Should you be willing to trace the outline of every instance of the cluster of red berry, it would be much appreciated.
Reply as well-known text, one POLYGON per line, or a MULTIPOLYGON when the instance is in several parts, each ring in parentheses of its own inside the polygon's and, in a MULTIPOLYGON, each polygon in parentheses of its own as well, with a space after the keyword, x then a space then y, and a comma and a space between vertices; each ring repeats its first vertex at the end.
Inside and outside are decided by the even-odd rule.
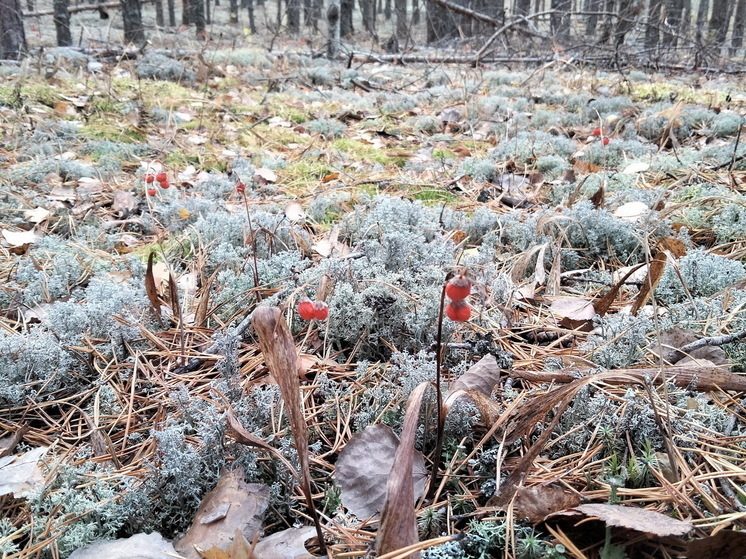
POLYGON ((155 174, 149 173, 144 175, 145 182, 149 185, 146 193, 150 196, 154 196, 156 194, 156 190, 152 183, 157 182, 161 188, 168 189, 170 186, 166 172, 159 172, 155 174))
POLYGON ((597 137, 601 137, 601 141, 602 145, 606 146, 610 143, 610 139, 609 137, 604 135, 603 131, 600 127, 596 127, 592 132, 592 136, 597 137))
POLYGON ((453 321, 460 322, 468 321, 471 315, 471 308, 466 299, 470 294, 472 282, 463 273, 447 281, 445 289, 446 295, 450 300, 445 307, 446 316, 453 321))
POLYGON ((236 191, 240 194, 244 194, 246 189, 246 187, 244 183, 242 182, 238 182, 236 185, 236 191))
POLYGON ((327 319, 329 315, 329 308, 326 302, 318 300, 316 301, 312 301, 308 298, 301 298, 298 303, 298 313, 301 318, 305 320, 313 320, 311 319, 323 320, 327 319))

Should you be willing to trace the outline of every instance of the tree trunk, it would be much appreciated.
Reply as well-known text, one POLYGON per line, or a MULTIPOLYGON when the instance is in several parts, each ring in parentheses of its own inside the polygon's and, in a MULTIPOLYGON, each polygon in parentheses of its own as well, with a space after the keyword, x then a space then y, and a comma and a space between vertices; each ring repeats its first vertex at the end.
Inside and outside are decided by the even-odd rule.
POLYGON ((121 7, 125 42, 137 45, 141 45, 145 43, 145 36, 142 24, 141 5, 140 0, 122 0, 121 7))
POLYGON ((385 0, 384 7, 384 17, 386 21, 390 20, 392 16, 392 0, 385 0))
POLYGON ((354 0, 340 0, 340 34, 342 37, 346 37, 350 35, 354 32, 353 21, 353 16, 354 0))
POLYGON ((156 13, 156 25, 159 27, 164 27, 165 21, 164 19, 163 2, 162 0, 154 0, 154 4, 156 13))
POLYGON ((709 29, 710 33, 713 37, 716 44, 721 45, 725 42, 730 20, 730 9, 732 0, 713 0, 712 7, 712 13, 709 24, 709 29))
POLYGON ((57 44, 59 46, 68 46, 72 45, 72 39, 70 27, 70 15, 68 9, 68 0, 54 0, 53 3, 54 14, 53 19, 56 30, 57 44))
POLYGON ((662 0, 650 0, 647 12, 647 27, 646 25, 644 44, 647 49, 654 49, 658 44, 660 31, 661 15, 661 4, 662 0))
POLYGON ((206 23, 207 25, 211 24, 211 15, 210 4, 210 0, 204 0, 205 24, 206 23))
POLYGON ((376 29, 375 0, 360 0, 360 4, 362 19, 362 24, 364 28, 373 38, 377 38, 376 29))
POLYGON ((743 47, 744 30, 744 26, 746 18, 746 0, 738 0, 735 11, 733 33, 731 45, 732 45, 731 55, 735 57, 737 49, 743 47))
POLYGON ((202 39, 206 37, 206 33, 205 28, 206 28, 205 7, 204 0, 189 0, 189 5, 190 17, 195 26, 197 39, 198 38, 202 39))
POLYGON ((15 60, 19 59, 25 55, 27 48, 21 8, 19 0, 0 0, 0 13, 2 13, 2 17, 0 17, 0 59, 8 59, 15 60))
POLYGON ((327 54, 328 58, 333 59, 339 55, 340 51, 340 5, 339 0, 330 0, 328 5, 326 17, 327 21, 327 54))
POLYGON ((287 16, 287 23, 288 29, 291 34, 298 34, 300 27, 300 0, 287 0, 286 6, 287 16))
MULTIPOLYGON (((421 20, 421 10, 419 0, 412 0, 412 25, 418 25, 421 20)), ((498 0, 503 1, 505 0, 498 0)))
MULTIPOLYGON (((598 22, 599 18, 597 14, 592 13, 586 17, 586 24, 585 35, 587 39, 589 39, 596 36, 598 22)), ((585 7, 585 11, 592 12, 597 12, 601 11, 602 4, 602 0, 586 0, 585 7)))
POLYGON ((176 27, 175 4, 175 0, 167 0, 167 5, 169 20, 169 27, 176 27))
POLYGON ((238 24, 238 9, 239 9, 237 0, 229 0, 229 24, 238 24))
POLYGON ((407 16, 407 0, 395 0, 396 24, 396 35, 402 46, 407 40, 408 35, 407 16))
POLYGON ((246 0, 246 6, 248 14, 249 24, 249 28, 252 34, 256 34, 257 31, 256 28, 254 12, 254 0, 246 0))
POLYGON ((666 19, 665 17, 666 26, 662 41, 665 46, 675 47, 681 32, 682 22, 683 0, 667 0, 665 5, 666 11, 666 19))
POLYGON ((616 12, 615 7, 616 0, 605 0, 604 5, 604 12, 607 14, 604 18, 600 28, 600 34, 599 41, 602 43, 607 43, 610 39, 614 21, 613 14, 616 12))
POLYGON ((192 21, 191 8, 190 0, 182 0, 182 25, 187 26, 191 25, 192 21))
POLYGON ((551 0, 551 9, 556 11, 550 15, 550 25, 552 34, 560 38, 565 39, 569 36, 570 22, 568 11, 570 10, 570 0, 551 0))
POLYGON ((515 0, 514 9, 515 14, 524 16, 529 15, 530 7, 530 0, 515 0))
POLYGON ((702 41, 707 20, 709 9, 709 0, 700 0, 697 14, 696 25, 696 32, 697 42, 699 43, 702 41))
POLYGON ((619 11, 619 17, 616 24, 615 35, 615 46, 620 46, 624 43, 627 33, 631 30, 634 25, 637 12, 637 8, 633 2, 633 0, 620 0, 619 11))
POLYGON ((455 21, 444 7, 428 1, 426 14, 427 22, 427 42, 431 44, 447 37, 450 33, 455 31, 455 21))

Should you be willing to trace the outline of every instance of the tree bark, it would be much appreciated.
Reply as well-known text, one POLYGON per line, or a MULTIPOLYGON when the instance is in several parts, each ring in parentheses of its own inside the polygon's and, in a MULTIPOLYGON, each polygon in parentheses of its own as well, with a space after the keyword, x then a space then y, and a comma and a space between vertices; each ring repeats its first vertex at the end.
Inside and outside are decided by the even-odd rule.
POLYGON ((570 17, 568 13, 571 7, 570 4, 571 4, 570 0, 551 0, 551 9, 557 12, 550 15, 550 25, 553 35, 563 39, 568 38, 570 26, 570 17))
POLYGON ((182 25, 187 26, 191 25, 192 21, 191 8, 190 0, 182 0, 182 25))
POLYGON ((293 34, 298 34, 300 27, 300 0, 287 0, 286 6, 287 16, 287 24, 289 32, 293 34))
POLYGON ((70 27, 70 15, 68 9, 68 0, 54 0, 53 3, 54 15, 53 19, 56 31, 57 45, 60 46, 68 46, 72 45, 72 39, 70 27))
POLYGON ((333 59, 337 57, 340 52, 340 5, 339 0, 330 0, 328 5, 326 17, 327 21, 327 54, 328 58, 333 59))
POLYGON ((252 34, 256 34, 257 31, 256 28, 254 12, 254 0, 246 0, 246 6, 248 14, 249 23, 249 27, 252 34))
POLYGON ((156 25, 159 27, 164 27, 165 21, 164 19, 163 2, 162 0, 154 0, 154 4, 156 13, 156 25))
POLYGON ((353 21, 353 16, 354 0, 340 0, 340 34, 342 37, 346 37, 350 35, 354 32, 353 21))
POLYGON ((188 0, 189 4, 190 18, 195 26, 196 36, 199 38, 205 38, 207 34, 205 30, 206 26, 205 7, 204 0, 188 0))
POLYGON ((377 36, 376 31, 376 23, 375 4, 374 0, 360 0, 360 4, 362 19, 363 28, 375 38, 377 36))
POLYGON ((229 0, 229 24, 238 24, 238 9, 239 9, 237 0, 229 0))
POLYGON ((530 7, 530 0, 515 0, 514 9, 515 14, 524 16, 529 15, 530 7))
POLYGON ((746 0, 738 0, 735 11, 734 20, 733 34, 731 43, 732 47, 731 55, 736 56, 736 50, 743 46, 744 30, 744 25, 746 22, 746 0))
POLYGON ((721 45, 725 42, 730 21, 730 8, 732 0, 713 0, 712 5, 712 14, 709 23, 709 30, 716 44, 721 45))
POLYGON ((407 14, 407 0, 395 0, 396 24, 396 35, 401 44, 405 43, 408 37, 407 14))
MULTIPOLYGON (((654 49, 658 45, 660 29, 661 9, 661 4, 662 0, 651 0, 647 12, 647 23, 644 42, 646 49, 654 49)), ((708 0, 702 0, 705 2, 708 0)))
POLYGON ((176 27, 175 4, 175 0, 167 0, 167 5, 169 20, 169 27, 176 27))
POLYGON ((3 15, 0 18, 0 59, 6 59, 17 60, 21 58, 25 55, 27 48, 21 8, 19 0, 0 0, 0 13, 3 15))
POLYGON ((121 8, 124 31, 124 36, 125 42, 137 45, 141 45, 145 43, 145 33, 142 25, 141 4, 140 0, 122 0, 121 8))

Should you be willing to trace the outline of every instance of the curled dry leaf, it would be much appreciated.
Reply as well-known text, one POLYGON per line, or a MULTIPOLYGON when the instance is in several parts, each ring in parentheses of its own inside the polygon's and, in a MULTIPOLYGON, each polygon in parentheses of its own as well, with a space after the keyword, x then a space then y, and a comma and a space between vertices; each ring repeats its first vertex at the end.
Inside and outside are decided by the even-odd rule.
POLYGON ((250 484, 243 482, 244 472, 241 467, 231 471, 223 471, 216 487, 205 495, 190 527, 184 537, 174 541, 174 548, 182 555, 190 559, 200 559, 200 554, 197 549, 209 549, 215 547, 225 551, 231 546, 235 539, 236 533, 240 533, 248 541, 252 541, 262 527, 263 517, 269 503, 269 488, 263 484, 250 484))
POLYGON ((298 355, 291 333, 278 307, 260 306, 255 309, 252 315, 252 325, 259 338, 259 347, 271 374, 279 386, 295 442, 301 468, 301 489, 312 517, 315 523, 320 547, 325 551, 323 536, 311 492, 307 426, 301 405, 300 384, 297 365, 298 355))
POLYGON ((450 392, 454 392, 457 390, 472 390, 480 392, 486 396, 490 396, 495 386, 499 381, 500 375, 500 369, 495 356, 491 354, 487 354, 475 364, 470 367, 467 371, 451 384, 450 388, 450 392))
POLYGON ((528 518, 530 522, 537 523, 546 519, 549 515, 574 508, 580 503, 580 496, 576 493, 557 487, 543 486, 535 486, 533 487, 521 487, 517 490, 513 506, 514 516, 518 518, 528 518))
MULTIPOLYGON (((352 437, 339 454, 335 471, 335 480, 340 489, 342 504, 351 512, 361 519, 372 517, 382 511, 385 499, 387 482, 400 444, 399 438, 388 425, 374 424, 352 437)), ((427 473, 424 457, 421 452, 414 450, 413 456, 412 481, 414 485, 414 498, 419 498, 424 492, 427 473)))
POLYGON ((34 209, 24 211, 24 220, 28 222, 37 224, 42 222, 46 220, 51 215, 50 211, 42 207, 38 207, 34 209))
MULTIPOLYGON (((414 486, 412 476, 415 449, 413 445, 418 423, 419 413, 423 397, 430 383, 420 383, 411 394, 408 400, 402 431, 401 443, 396 453, 387 484, 386 497, 381 515, 381 522, 376 541, 376 550, 379 556, 417 543, 418 537, 414 499, 414 486)), ((420 555, 418 551, 407 556, 418 559, 420 555)))
POLYGON ((694 529, 693 525, 654 511, 621 505, 597 504, 588 504, 579 506, 575 509, 588 516, 597 517, 609 526, 622 527, 663 537, 670 536, 682 536, 694 529))

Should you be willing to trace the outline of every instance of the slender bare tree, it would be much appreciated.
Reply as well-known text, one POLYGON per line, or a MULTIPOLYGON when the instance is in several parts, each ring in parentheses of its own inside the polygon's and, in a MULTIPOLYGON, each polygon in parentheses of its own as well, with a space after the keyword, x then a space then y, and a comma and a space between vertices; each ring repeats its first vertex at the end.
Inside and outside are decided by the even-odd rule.
POLYGON ((0 0, 0 36, 0 59, 11 59, 16 60, 21 58, 25 53, 27 48, 22 16, 21 8, 19 0, 0 0))

